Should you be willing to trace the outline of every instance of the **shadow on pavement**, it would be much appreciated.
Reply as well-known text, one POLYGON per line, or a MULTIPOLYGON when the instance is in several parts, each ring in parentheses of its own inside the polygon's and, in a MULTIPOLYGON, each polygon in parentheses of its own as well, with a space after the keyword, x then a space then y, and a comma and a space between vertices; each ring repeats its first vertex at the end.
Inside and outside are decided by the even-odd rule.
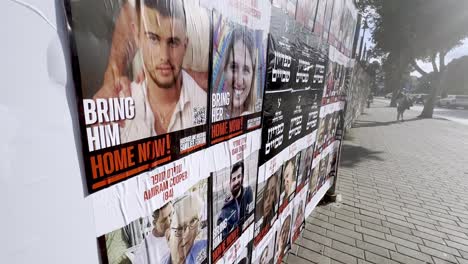
POLYGON ((342 149, 343 153, 343 158, 341 159, 340 166, 351 168, 353 167, 358 163, 362 161, 369 160, 383 161, 383 159, 379 157, 379 154, 384 153, 381 151, 372 151, 368 149, 358 146, 347 145, 345 144, 342 149))
POLYGON ((402 123, 406 122, 410 122, 414 121, 421 120, 420 118, 413 118, 409 119, 405 119, 403 122, 397 121, 389 121, 385 122, 371 121, 359 120, 355 121, 351 128, 354 128, 371 127, 386 126, 394 124, 402 123))

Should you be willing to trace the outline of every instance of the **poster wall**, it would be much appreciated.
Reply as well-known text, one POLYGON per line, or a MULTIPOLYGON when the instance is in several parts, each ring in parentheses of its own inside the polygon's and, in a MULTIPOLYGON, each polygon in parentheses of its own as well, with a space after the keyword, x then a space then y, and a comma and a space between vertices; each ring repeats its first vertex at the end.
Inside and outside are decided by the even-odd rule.
POLYGON ((353 39, 351 38, 356 11, 351 2, 346 0, 211 1, 205 0, 67 0, 66 4, 70 34, 86 182, 93 203, 97 238, 103 263, 198 263, 280 263, 305 227, 305 219, 332 184, 340 152, 336 132, 346 115, 344 111, 345 100, 354 90, 350 85, 352 64, 348 56, 353 39), (323 41, 331 35, 330 47, 323 41))

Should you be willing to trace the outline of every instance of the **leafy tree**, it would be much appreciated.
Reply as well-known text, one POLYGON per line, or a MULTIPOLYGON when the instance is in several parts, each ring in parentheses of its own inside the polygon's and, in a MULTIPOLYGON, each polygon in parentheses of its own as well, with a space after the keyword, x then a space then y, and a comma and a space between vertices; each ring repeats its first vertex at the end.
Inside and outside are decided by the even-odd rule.
POLYGON ((396 95, 402 87, 402 79, 410 66, 426 78, 429 73, 422 70, 416 61, 420 60, 431 63, 433 67, 433 72, 430 83, 430 93, 420 117, 425 118, 432 118, 435 98, 440 89, 442 76, 446 70, 445 57, 449 51, 461 44, 461 40, 468 36, 468 1, 462 0, 391 0, 360 0, 361 10, 366 11, 375 26, 372 37, 376 45, 375 49, 386 56, 388 65, 384 66, 386 74, 386 85, 392 87, 394 94, 391 105, 394 105, 396 95))

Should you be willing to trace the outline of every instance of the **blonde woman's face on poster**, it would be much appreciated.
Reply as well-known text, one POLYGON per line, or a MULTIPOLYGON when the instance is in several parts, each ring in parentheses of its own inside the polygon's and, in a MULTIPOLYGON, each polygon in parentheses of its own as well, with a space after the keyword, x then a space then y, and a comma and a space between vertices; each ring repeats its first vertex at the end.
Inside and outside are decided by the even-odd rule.
POLYGON ((234 108, 242 108, 249 95, 253 79, 254 70, 250 52, 242 41, 238 39, 233 46, 232 52, 229 55, 228 64, 225 69, 225 73, 228 90, 231 96, 232 104, 234 108))

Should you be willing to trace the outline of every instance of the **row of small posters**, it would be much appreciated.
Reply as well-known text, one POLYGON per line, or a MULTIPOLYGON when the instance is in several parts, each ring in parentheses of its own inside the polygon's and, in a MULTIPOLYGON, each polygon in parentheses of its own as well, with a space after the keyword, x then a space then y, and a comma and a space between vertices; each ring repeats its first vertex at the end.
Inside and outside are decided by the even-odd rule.
POLYGON ((343 118, 347 57, 337 49, 326 49, 305 44, 301 23, 293 18, 278 5, 267 0, 248 1, 170 0, 68 0, 66 4, 74 77, 76 89, 86 184, 93 200, 96 231, 103 263, 279 263, 304 228, 305 220, 331 185, 339 154, 339 141, 334 138, 343 118))

